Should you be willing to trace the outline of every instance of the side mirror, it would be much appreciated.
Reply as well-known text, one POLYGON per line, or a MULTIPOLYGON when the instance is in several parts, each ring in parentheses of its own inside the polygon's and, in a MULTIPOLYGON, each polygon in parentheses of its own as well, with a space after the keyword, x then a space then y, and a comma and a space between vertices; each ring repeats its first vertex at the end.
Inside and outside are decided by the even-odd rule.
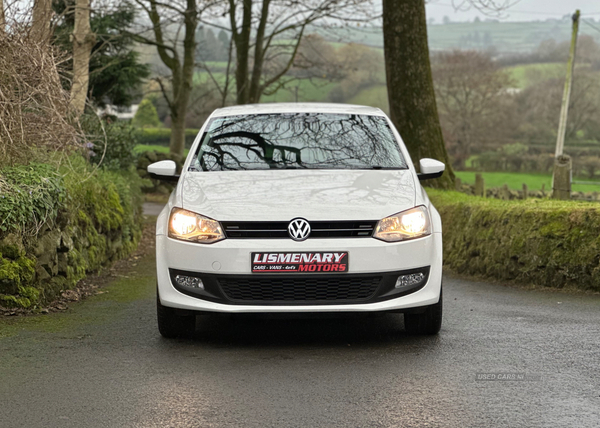
POLYGON ((417 174, 420 181, 431 179, 438 178, 442 176, 445 169, 445 164, 441 162, 434 159, 424 158, 419 161, 421 173, 417 174))
POLYGON ((175 162, 171 160, 165 160, 163 161, 155 162, 147 167, 147 170, 151 178, 166 181, 177 182, 180 176, 176 175, 176 171, 177 167, 175 162))

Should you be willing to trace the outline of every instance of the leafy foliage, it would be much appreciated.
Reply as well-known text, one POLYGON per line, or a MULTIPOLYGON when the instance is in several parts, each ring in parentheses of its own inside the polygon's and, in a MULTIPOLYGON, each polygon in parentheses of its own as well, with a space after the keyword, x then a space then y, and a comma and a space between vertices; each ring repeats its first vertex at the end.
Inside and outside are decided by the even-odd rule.
POLYGON ((50 165, 33 163, 27 166, 5 167, 0 169, 0 235, 8 232, 15 231, 24 234, 36 233, 43 224, 54 221, 61 206, 65 202, 66 190, 61 178, 56 172, 56 168, 50 165))
POLYGON ((90 161, 94 164, 100 164, 103 168, 111 170, 126 170, 132 167, 135 163, 136 157, 134 152, 134 148, 138 143, 138 135, 134 128, 126 122, 113 122, 101 120, 98 117, 89 115, 82 118, 82 126, 88 142, 90 161))

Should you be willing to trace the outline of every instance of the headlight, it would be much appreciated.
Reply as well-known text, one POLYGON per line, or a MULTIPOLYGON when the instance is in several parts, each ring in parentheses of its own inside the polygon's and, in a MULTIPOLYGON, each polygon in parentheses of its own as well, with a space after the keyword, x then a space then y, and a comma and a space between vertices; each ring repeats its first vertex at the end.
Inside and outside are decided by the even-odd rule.
POLYGON ((219 222, 203 216, 199 214, 179 208, 173 208, 170 215, 169 221, 168 236, 171 238, 187 241, 208 244, 216 242, 226 238, 223 233, 219 222))
POLYGON ((373 237, 389 242, 394 242, 426 236, 431 234, 431 226, 428 212, 425 206, 419 206, 414 208, 383 219, 379 221, 375 230, 373 237))

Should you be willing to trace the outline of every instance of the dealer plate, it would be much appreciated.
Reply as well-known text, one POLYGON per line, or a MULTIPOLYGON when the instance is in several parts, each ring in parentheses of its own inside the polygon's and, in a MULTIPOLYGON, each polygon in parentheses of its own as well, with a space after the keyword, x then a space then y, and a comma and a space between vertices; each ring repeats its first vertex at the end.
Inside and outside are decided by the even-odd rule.
POLYGON ((348 272, 348 261, 349 257, 348 252, 253 252, 251 255, 251 268, 253 273, 315 273, 348 272))

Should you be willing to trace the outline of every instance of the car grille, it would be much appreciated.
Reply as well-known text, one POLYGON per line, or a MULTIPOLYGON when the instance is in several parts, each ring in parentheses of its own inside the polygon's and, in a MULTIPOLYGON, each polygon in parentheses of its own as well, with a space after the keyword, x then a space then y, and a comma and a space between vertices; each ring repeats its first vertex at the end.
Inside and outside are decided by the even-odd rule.
POLYGON ((299 278, 285 277, 221 278, 217 279, 221 288, 227 298, 233 301, 256 302, 307 302, 356 301, 366 300, 372 297, 375 293, 382 280, 382 276, 349 276, 345 277, 333 276, 313 278, 305 277, 299 278))
MULTIPOLYGON (((272 238, 278 239, 290 238, 287 228, 290 222, 241 222, 230 221, 221 223, 228 239, 257 239, 272 238)), ((311 231, 309 238, 354 238, 371 237, 378 221, 310 221, 311 231)))

